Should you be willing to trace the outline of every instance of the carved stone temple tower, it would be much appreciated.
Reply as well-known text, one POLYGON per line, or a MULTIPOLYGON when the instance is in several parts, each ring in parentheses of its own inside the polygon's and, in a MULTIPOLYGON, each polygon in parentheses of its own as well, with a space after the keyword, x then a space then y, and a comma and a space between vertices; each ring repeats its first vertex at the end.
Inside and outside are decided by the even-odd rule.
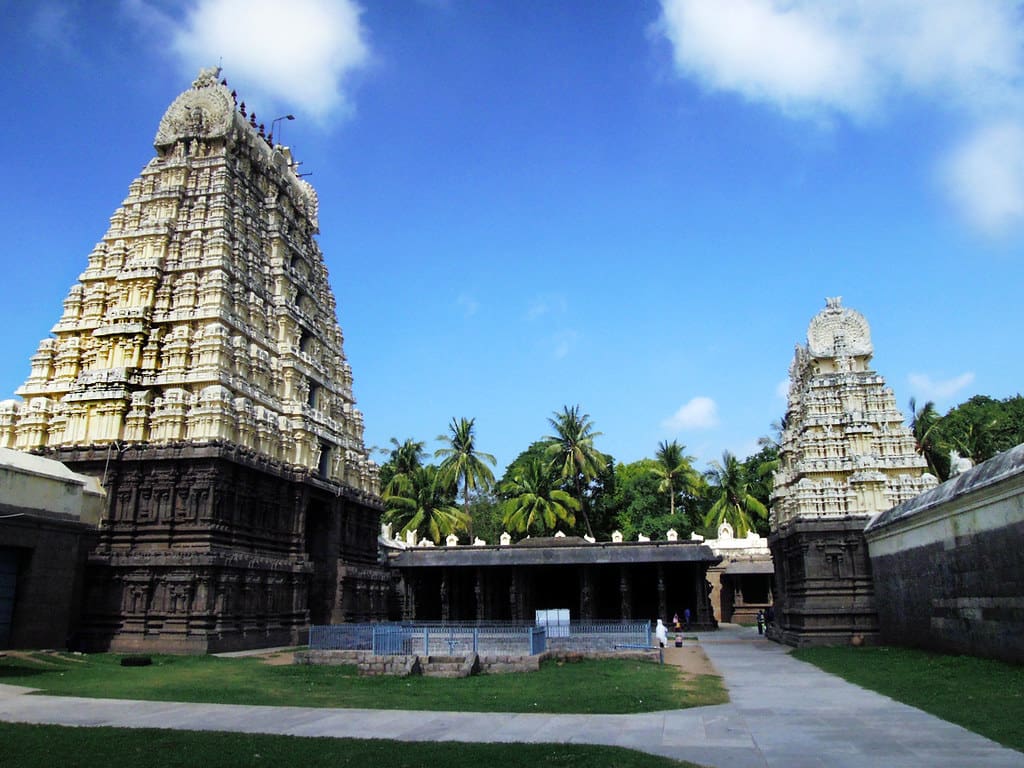
POLYGON ((318 201, 312 186, 296 176, 289 149, 271 144, 213 68, 207 70, 167 108, 155 136, 156 155, 132 183, 104 238, 90 253, 87 267, 66 297, 62 316, 32 358, 30 377, 17 392, 25 401, 0 403, 0 446, 52 455, 77 471, 103 478, 109 501, 98 544, 90 556, 80 642, 84 647, 198 652, 303 642, 307 623, 384 617, 389 583, 376 558, 380 508, 375 467, 368 459, 324 259, 316 242, 318 201))
POLYGON ((774 561, 776 585, 775 624, 769 629, 772 636, 791 645, 847 643, 856 637, 868 643, 877 638, 878 624, 869 558, 863 531, 870 518, 935 486, 937 479, 925 473, 927 463, 916 453, 914 440, 883 378, 868 367, 873 353, 869 325, 861 314, 844 306, 836 297, 809 324, 806 346, 798 346, 791 367, 788 406, 772 500, 772 530, 769 541, 774 561))

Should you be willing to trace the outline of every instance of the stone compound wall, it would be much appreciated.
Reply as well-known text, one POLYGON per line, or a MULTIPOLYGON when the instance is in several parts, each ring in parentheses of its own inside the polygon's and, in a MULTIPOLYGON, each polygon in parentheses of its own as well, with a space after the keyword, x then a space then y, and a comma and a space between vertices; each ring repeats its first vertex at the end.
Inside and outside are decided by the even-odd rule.
POLYGON ((874 577, 882 642, 997 658, 1018 663, 1024 661, 1024 506, 1024 444, 978 466, 911 501, 889 510, 871 523, 866 531, 874 577))
POLYGON ((62 648, 75 640, 88 553, 98 537, 97 522, 107 499, 95 479, 76 474, 58 462, 0 447, 0 561, 14 567, 12 601, 0 607, 0 648, 62 648))
MULTIPOLYGON (((389 675, 402 677, 421 673, 422 665, 429 658, 416 655, 377 656, 370 651, 338 650, 318 651, 308 650, 295 653, 295 663, 307 665, 355 665, 361 675, 389 675)), ((543 660, 556 659, 572 662, 588 658, 614 658, 657 662, 659 658, 658 649, 649 649, 620 652, 578 652, 550 651, 536 655, 519 655, 497 654, 479 656, 479 673, 484 674, 495 674, 538 671, 543 660)))
POLYGON ((305 665, 338 666, 355 665, 361 675, 378 676, 386 675, 403 677, 419 673, 420 662, 418 655, 391 655, 387 656, 375 655, 372 651, 360 650, 308 650, 295 653, 294 664, 305 665))

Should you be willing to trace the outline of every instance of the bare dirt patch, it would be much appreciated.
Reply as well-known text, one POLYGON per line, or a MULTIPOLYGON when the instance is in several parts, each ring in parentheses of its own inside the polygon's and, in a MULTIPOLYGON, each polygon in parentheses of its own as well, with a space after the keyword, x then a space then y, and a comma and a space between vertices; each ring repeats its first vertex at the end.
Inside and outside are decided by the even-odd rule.
POLYGON ((292 665, 294 662, 294 651, 284 651, 271 653, 261 657, 262 663, 271 666, 281 666, 292 665))
POLYGON ((685 645, 680 648, 670 645, 664 649, 664 659, 666 664, 671 664, 679 667, 686 673, 692 675, 719 675, 706 656, 702 648, 697 645, 685 645))

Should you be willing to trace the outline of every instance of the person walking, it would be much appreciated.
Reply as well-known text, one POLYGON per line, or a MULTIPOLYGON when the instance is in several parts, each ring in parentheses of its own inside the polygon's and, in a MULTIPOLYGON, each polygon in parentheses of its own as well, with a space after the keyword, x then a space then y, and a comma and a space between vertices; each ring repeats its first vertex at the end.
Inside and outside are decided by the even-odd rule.
POLYGON ((667 644, 667 629, 660 618, 656 622, 655 634, 661 648, 665 648, 667 644))

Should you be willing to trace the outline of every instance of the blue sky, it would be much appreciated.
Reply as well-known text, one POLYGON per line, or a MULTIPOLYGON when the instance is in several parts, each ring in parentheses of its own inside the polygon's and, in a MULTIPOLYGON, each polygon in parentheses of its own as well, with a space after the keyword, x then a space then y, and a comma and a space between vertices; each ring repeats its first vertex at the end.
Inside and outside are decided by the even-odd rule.
POLYGON ((0 188, 6 276, 0 287, 5 316, 0 398, 9 397, 28 375, 30 357, 61 313, 61 304, 130 184, 149 160, 159 117, 202 65, 216 64, 262 121, 293 112, 283 131, 320 196, 321 245, 330 271, 369 445, 386 446, 390 437, 433 440, 454 416, 476 417, 479 447, 498 456, 499 471, 533 440, 546 434, 551 412, 578 402, 603 434, 596 445, 624 462, 652 455, 661 439, 678 439, 704 463, 728 449, 745 456, 786 408, 781 390, 794 348, 829 295, 864 313, 872 326, 876 366, 904 409, 911 395, 946 409, 976 392, 1003 398, 1021 392, 1021 295, 1024 284, 1024 9, 1008 0, 908 0, 880 3, 751 0, 545 3, 396 0, 376 3, 253 0, 0 2, 6 71, 0 86, 5 183, 0 188))

